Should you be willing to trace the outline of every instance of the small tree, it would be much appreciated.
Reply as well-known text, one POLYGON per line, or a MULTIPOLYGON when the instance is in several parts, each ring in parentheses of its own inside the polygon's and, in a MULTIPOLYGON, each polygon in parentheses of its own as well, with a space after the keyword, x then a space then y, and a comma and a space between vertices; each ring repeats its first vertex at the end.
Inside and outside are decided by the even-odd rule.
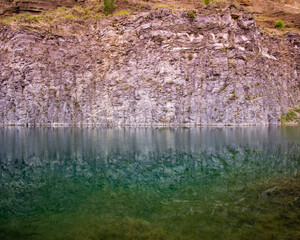
POLYGON ((284 24, 282 20, 278 20, 280 21, 276 21, 275 24, 275 28, 281 29, 284 28, 284 24))
POLYGON ((203 0, 203 3, 206 5, 210 5, 211 1, 212 0, 203 0))
POLYGON ((104 12, 107 16, 107 14, 112 14, 115 8, 114 1, 115 0, 103 0, 104 2, 104 12))

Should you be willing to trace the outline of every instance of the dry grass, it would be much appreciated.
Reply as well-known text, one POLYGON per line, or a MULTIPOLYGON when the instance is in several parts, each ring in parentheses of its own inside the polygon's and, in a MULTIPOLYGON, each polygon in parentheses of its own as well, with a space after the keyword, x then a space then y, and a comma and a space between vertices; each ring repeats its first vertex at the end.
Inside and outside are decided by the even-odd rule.
MULTIPOLYGON (((55 10, 50 10, 37 14, 25 13, 6 17, 1 20, 2 24, 8 24, 14 26, 24 25, 32 29, 41 30, 48 29, 50 24, 73 24, 81 25, 84 29, 90 22, 94 22, 99 20, 105 16, 103 3, 96 0, 91 0, 83 4, 70 8, 66 8, 62 7, 55 10)), ((266 33, 274 34, 280 34, 286 31, 300 31, 300 14, 299 1, 293 0, 285 0, 285 5, 282 1, 268 0, 264 1, 250 0, 236 0, 232 1, 228 0, 214 0, 214 2, 229 2, 243 7, 254 14, 258 25, 264 29, 266 33), (280 19, 284 21, 285 27, 281 29, 275 29, 275 22, 280 19)), ((181 11, 189 11, 204 5, 203 1, 197 0, 148 0, 143 1, 135 0, 115 0, 116 9, 112 15, 127 15, 138 12, 145 12, 162 8, 169 9, 174 12, 181 11)), ((213 2, 211 6, 213 8, 213 2)))

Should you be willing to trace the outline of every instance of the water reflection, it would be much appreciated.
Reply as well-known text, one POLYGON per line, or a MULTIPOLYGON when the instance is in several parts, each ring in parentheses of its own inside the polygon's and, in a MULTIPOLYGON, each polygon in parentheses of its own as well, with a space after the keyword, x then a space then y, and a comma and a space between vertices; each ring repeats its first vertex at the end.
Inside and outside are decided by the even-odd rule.
MULTIPOLYGON (((246 190, 262 182, 267 182, 273 179, 297 175, 300 167, 300 127, 276 127, 207 128, 176 128, 172 129, 140 128, 121 128, 117 129, 97 128, 0 128, 0 222, 4 227, 0 232, 0 236, 10 236, 11 222, 18 222, 19 227, 31 217, 42 219, 48 227, 53 224, 46 220, 51 216, 60 216, 56 221, 60 222, 72 213, 77 212, 80 216, 84 215, 89 219, 94 215, 102 225, 104 220, 111 219, 119 224, 128 217, 150 222, 152 226, 160 225, 168 233, 177 230, 180 237, 184 237, 184 232, 189 231, 194 240, 201 236, 205 239, 213 239, 216 228, 223 229, 209 221, 224 221, 219 223, 226 229, 232 229, 221 216, 228 214, 232 205, 249 195, 246 190), (211 229, 199 233, 198 224, 206 222, 206 227, 211 226, 211 229), (179 219, 184 223, 180 228, 175 222, 179 219)), ((256 203, 250 197, 247 203, 237 208, 236 213, 256 203)), ((247 222, 257 213, 253 210, 248 215, 247 222)), ((81 219, 77 215, 72 218, 71 226, 75 227, 75 219, 81 219)), ((237 224, 239 218, 235 217, 231 220, 237 224)), ((49 237, 49 231, 39 230, 49 237)), ((20 232, 19 239, 25 238, 20 232)), ((39 225, 34 228, 43 229, 39 225)), ((233 224, 235 229, 240 228, 233 224)), ((67 236, 62 235, 62 240, 67 236)))
POLYGON ((277 168, 287 167, 292 168, 299 161, 293 161, 291 156, 299 156, 299 139, 300 133, 299 128, 261 127, 253 128, 199 128, 177 129, 129 128, 112 129, 92 128, 85 129, 71 128, 43 128, 37 129, 15 128, 1 128, 0 133, 0 144, 1 178, 7 177, 12 178, 21 173, 27 175, 32 172, 36 177, 48 171, 58 170, 67 177, 82 174, 86 177, 90 177, 100 172, 106 172, 110 169, 124 169, 142 177, 145 170, 158 171, 162 168, 177 167, 176 172, 188 168, 209 171, 214 169, 220 171, 220 173, 228 171, 232 168, 238 168, 249 162, 253 161, 257 164, 267 165, 266 167, 274 169, 270 164, 277 168), (290 138, 291 133, 295 136, 290 138))

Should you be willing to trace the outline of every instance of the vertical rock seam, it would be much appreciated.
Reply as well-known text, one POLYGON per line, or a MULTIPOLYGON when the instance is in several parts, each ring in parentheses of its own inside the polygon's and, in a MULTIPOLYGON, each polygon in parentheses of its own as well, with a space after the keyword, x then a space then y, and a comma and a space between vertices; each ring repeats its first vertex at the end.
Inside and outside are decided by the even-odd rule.
POLYGON ((196 12, 194 19, 185 13, 172 13, 165 9, 150 12, 147 16, 139 14, 108 23, 91 34, 79 37, 56 36, 30 31, 13 30, 7 26, 0 28, 0 125, 84 124, 117 125, 228 125, 278 124, 281 115, 289 108, 299 103, 300 87, 299 72, 300 66, 299 35, 288 34, 283 37, 272 37, 263 34, 250 14, 234 12, 229 8, 221 13, 209 15, 196 12))

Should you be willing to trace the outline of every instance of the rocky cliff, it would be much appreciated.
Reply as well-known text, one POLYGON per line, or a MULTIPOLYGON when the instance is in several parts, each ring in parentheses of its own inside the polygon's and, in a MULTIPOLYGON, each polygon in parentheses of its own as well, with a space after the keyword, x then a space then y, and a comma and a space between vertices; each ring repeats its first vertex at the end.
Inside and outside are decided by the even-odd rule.
POLYGON ((281 37, 273 37, 264 35, 251 15, 232 5, 222 5, 223 7, 192 12, 173 13, 165 9, 127 16, 120 16, 99 20, 92 34, 76 37, 60 36, 31 31, 14 30, 7 26, 2 27, 0 31, 0 123, 32 125, 61 123, 72 124, 131 125, 161 125, 236 124, 278 124, 281 115, 300 102, 300 82, 299 77, 300 63, 299 36, 295 34, 287 34, 281 37))
POLYGON ((64 6, 65 7, 71 7, 78 2, 82 2, 84 0, 0 0, 0 16, 3 15, 10 15, 13 13, 28 12, 37 13, 48 10, 53 9, 64 6))

